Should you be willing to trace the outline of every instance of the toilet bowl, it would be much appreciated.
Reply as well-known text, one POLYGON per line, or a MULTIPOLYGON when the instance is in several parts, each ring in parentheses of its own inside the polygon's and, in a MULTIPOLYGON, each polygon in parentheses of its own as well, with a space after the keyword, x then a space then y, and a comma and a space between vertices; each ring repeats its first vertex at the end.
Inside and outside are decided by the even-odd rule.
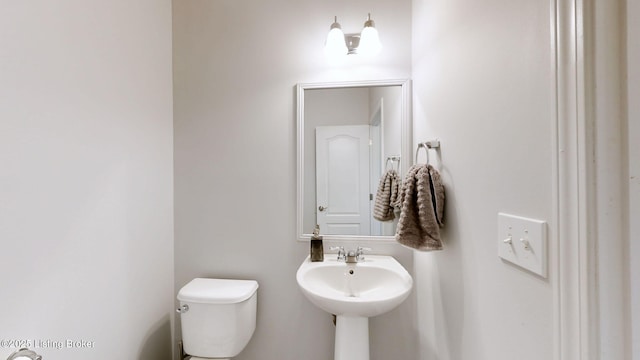
POLYGON ((180 304, 178 311, 180 313, 183 348, 184 353, 189 356, 184 359, 197 360, 220 360, 233 358, 245 348, 254 333, 256 324, 257 295, 258 283, 253 280, 243 280, 196 278, 180 289, 177 298, 180 304))

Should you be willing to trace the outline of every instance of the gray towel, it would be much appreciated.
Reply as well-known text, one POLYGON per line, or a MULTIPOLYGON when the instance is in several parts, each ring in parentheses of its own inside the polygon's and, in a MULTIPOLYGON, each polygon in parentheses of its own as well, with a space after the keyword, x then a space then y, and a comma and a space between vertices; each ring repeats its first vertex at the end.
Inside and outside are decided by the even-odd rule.
POLYGON ((373 216, 376 220, 383 221, 392 221, 395 217, 394 210, 399 204, 400 178, 395 170, 388 170, 382 177, 380 180, 375 199, 374 206, 374 212, 373 216))
POLYGON ((401 244, 421 251, 442 250, 442 244, 439 227, 443 225, 444 203, 444 188, 439 173, 431 166, 424 163, 410 167, 404 180, 400 194, 401 212, 396 233, 396 240, 401 244))

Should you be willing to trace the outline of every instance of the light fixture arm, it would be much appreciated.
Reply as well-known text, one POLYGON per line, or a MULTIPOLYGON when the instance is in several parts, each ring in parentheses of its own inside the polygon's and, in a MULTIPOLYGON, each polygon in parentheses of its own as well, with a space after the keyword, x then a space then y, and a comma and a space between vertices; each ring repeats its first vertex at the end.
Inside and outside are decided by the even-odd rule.
POLYGON ((365 29, 367 27, 375 27, 375 23, 371 18, 371 16, 369 12, 368 14, 368 18, 365 22, 364 25, 365 29))
POLYGON ((335 29, 333 28, 341 29, 341 25, 337 22, 337 16, 334 16, 334 21, 330 27, 330 30, 335 29))

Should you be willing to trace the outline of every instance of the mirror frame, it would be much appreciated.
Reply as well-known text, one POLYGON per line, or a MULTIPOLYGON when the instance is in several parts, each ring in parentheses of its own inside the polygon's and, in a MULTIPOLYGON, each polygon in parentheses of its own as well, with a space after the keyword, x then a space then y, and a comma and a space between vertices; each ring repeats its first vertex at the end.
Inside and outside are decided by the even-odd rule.
MULTIPOLYGON (((400 174, 403 175, 413 163, 411 152, 412 146, 412 133, 413 129, 411 111, 411 79, 394 79, 392 80, 378 80, 311 83, 300 83, 296 85, 297 91, 297 193, 296 232, 298 241, 309 241, 311 233, 303 233, 303 221, 304 201, 303 197, 304 189, 304 110, 305 90, 362 87, 401 86, 401 159, 400 174)), ((388 242, 395 242, 395 236, 363 235, 326 235, 321 233, 326 241, 355 241, 372 240, 388 242)))

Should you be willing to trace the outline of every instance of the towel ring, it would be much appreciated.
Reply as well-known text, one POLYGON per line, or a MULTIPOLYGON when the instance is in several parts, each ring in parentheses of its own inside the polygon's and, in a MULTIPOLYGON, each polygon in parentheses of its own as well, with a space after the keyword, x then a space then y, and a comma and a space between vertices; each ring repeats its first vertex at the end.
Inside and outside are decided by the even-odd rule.
POLYGON ((415 159, 415 164, 418 164, 418 158, 420 149, 423 148, 425 149, 426 159, 426 164, 429 164, 429 153, 427 147, 423 144, 425 143, 419 143, 417 149, 416 148, 415 159))
POLYGON ((415 155, 415 164, 418 164, 418 160, 419 152, 421 148, 424 148, 426 155, 426 163, 428 166, 429 162, 429 149, 435 149, 440 147, 440 143, 439 140, 432 140, 426 142, 420 143, 418 144, 415 155))
POLYGON ((400 167, 400 160, 401 162, 400 156, 390 156, 386 158, 385 166, 385 170, 386 172, 389 168, 389 162, 391 162, 391 170, 399 171, 400 167), (397 168, 394 167, 394 163, 397 161, 398 163, 397 168))
MULTIPOLYGON (((386 161, 385 166, 385 170, 386 172, 389 168, 389 165, 388 167, 390 160, 391 162, 391 158, 387 158, 386 161)), ((392 168, 390 169, 393 169, 393 161, 392 164, 392 168)))

